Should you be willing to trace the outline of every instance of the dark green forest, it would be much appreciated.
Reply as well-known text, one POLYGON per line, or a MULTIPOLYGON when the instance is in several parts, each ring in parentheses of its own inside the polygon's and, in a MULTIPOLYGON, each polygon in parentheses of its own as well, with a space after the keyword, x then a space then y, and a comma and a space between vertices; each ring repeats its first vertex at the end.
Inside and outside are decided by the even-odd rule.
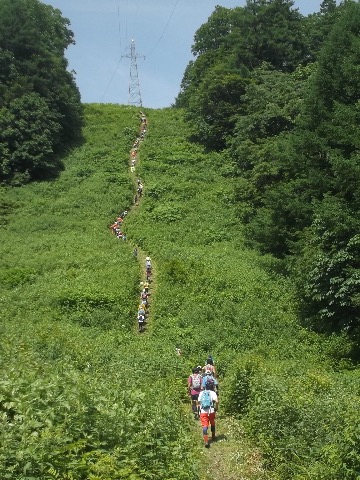
POLYGON ((82 104, 73 73, 67 71, 66 48, 75 41, 69 22, 59 11, 36 0, 0 0, 0 222, 1 234, 0 277, 0 478, 12 480, 56 479, 73 480, 238 480, 357 480, 360 474, 359 374, 360 346, 359 122, 360 70, 360 2, 324 0, 318 13, 303 17, 290 0, 247 0, 246 6, 229 9, 219 6, 194 35, 193 60, 187 65, 175 104, 163 109, 145 109, 149 129, 140 145, 135 174, 130 169, 130 151, 139 131, 139 108, 125 105, 82 104), (200 426, 193 420, 185 383, 192 368, 211 354, 215 357, 220 385, 220 405, 217 422, 218 441, 204 452, 200 426), (150 255, 154 264, 150 314, 144 334, 137 331, 136 315, 145 255, 150 255), (123 226, 128 240, 118 240, 108 228, 117 214, 128 210, 123 226), (144 182, 144 196, 138 204, 133 201, 138 177, 144 182), (136 245, 140 257, 132 255, 136 245))
POLYGON ((81 140, 82 110, 79 92, 72 73, 67 71, 68 63, 64 55, 66 48, 75 41, 73 33, 69 28, 69 20, 62 17, 61 12, 36 0, 0 0, 0 180, 20 184, 31 180, 49 177, 57 174, 62 168, 61 153, 67 150, 71 144, 81 140))
POLYGON ((359 142, 360 54, 359 50, 360 12, 359 1, 344 1, 337 8, 335 0, 323 1, 319 13, 304 17, 294 8, 292 0, 248 0, 244 8, 229 9, 218 7, 209 19, 195 34, 193 52, 195 59, 187 67, 176 105, 185 108, 187 117, 192 124, 195 138, 209 150, 222 151, 232 162, 231 176, 236 178, 234 198, 238 206, 239 221, 245 225, 249 244, 264 254, 269 254, 280 260, 279 267, 288 273, 296 283, 302 320, 309 328, 328 333, 346 331, 358 345, 360 310, 359 241, 360 171, 359 142))

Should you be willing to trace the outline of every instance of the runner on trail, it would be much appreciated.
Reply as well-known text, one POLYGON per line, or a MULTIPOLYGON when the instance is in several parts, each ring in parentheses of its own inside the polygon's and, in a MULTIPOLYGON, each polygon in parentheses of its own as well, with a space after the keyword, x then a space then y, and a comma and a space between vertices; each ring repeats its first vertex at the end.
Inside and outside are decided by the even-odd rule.
POLYGON ((200 392, 201 394, 202 377, 200 373, 201 370, 197 367, 192 368, 192 374, 188 378, 188 393, 191 399, 192 412, 193 412, 195 420, 199 419, 198 399, 200 392))
POLYGON ((217 395, 213 389, 212 390, 213 386, 208 383, 205 388, 205 390, 202 390, 198 398, 198 402, 200 405, 200 420, 202 428, 204 442, 205 444, 205 449, 210 447, 208 435, 208 431, 209 423, 211 427, 212 441, 215 441, 216 438, 215 433, 215 413, 218 409, 219 404, 217 395))

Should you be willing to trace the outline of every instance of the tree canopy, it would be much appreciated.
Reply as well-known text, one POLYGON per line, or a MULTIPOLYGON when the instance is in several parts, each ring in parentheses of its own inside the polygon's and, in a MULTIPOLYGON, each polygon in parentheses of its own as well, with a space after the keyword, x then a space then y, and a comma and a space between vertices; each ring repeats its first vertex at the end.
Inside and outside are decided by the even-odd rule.
POLYGON ((80 137, 82 124, 82 109, 79 92, 73 74, 67 70, 68 63, 64 55, 65 48, 74 43, 74 36, 69 27, 69 20, 62 17, 60 10, 35 0, 0 0, 0 122, 1 126, 0 137, 1 162, 0 167, 0 178, 7 181, 18 177, 20 181, 45 177, 58 167, 58 154, 66 146, 80 137))
POLYGON ((360 5, 358 1, 346 0, 337 6, 335 0, 323 0, 318 13, 303 17, 289 0, 247 0, 245 7, 228 9, 218 6, 206 24, 195 33, 193 51, 195 57, 186 70, 176 105, 185 108, 199 140, 209 149, 220 150, 234 161, 236 179, 235 201, 239 202, 239 217, 246 225, 248 241, 265 253, 281 258, 298 287, 299 301, 304 322, 325 331, 346 329, 356 336, 360 327, 359 292, 360 283, 358 238, 360 197, 359 126, 359 64, 360 5))

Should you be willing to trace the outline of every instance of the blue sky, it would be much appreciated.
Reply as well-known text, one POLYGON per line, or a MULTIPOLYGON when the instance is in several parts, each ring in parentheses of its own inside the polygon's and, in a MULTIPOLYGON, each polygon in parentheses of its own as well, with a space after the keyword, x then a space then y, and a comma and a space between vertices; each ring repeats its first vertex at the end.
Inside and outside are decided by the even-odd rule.
MULTIPOLYGON (((191 47, 196 30, 206 21, 218 4, 228 8, 244 5, 246 0, 41 0, 45 3, 59 9, 64 17, 70 20, 70 28, 74 33, 76 44, 69 47, 66 53, 69 63, 69 70, 76 71, 76 80, 83 103, 108 103, 129 104, 130 62, 130 45, 133 38, 137 54, 145 57, 137 57, 137 67, 143 108, 161 108, 170 106, 175 101, 186 66, 192 58, 191 47)), ((303 15, 319 11, 321 0, 295 0, 294 8, 298 8, 303 15)))

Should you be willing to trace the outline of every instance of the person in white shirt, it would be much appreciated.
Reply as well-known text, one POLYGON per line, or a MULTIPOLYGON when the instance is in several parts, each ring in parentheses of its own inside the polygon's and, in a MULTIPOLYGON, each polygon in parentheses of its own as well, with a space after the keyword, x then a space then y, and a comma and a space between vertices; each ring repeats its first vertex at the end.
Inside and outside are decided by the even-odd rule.
POLYGON ((212 387, 207 385, 205 390, 202 390, 198 398, 198 403, 200 406, 200 420, 202 427, 204 443, 205 443, 205 449, 210 447, 208 435, 208 427, 210 423, 212 436, 212 441, 215 441, 216 438, 215 433, 215 415, 218 408, 219 403, 217 394, 212 390, 212 387))

